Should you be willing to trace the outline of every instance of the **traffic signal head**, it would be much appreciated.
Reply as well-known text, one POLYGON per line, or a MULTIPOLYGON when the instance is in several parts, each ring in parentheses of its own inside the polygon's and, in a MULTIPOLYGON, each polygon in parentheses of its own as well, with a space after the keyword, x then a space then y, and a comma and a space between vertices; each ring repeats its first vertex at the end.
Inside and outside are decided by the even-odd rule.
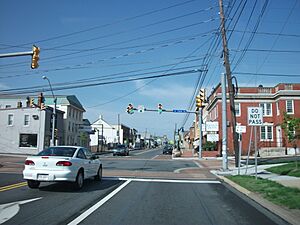
POLYGON ((206 96, 205 95, 205 89, 200 89, 199 93, 201 101, 202 101, 203 104, 205 101, 206 96))
POLYGON ((32 49, 33 51, 31 64, 31 68, 34 69, 38 68, 39 66, 38 62, 39 60, 40 47, 39 49, 38 47, 34 45, 32 49))
POLYGON ((30 107, 33 107, 35 105, 34 102, 34 98, 30 98, 30 107))
POLYGON ((161 103, 159 103, 158 106, 158 112, 161 114, 163 111, 163 107, 161 103))
POLYGON ((201 97, 202 96, 198 95, 196 97, 196 108, 198 108, 202 107, 202 102, 201 97))
POLYGON ((58 136, 58 129, 56 127, 54 130, 54 137, 57 138, 58 136))
POLYGON ((133 114, 134 112, 134 108, 132 104, 130 103, 127 108, 127 113, 129 114, 133 114))
POLYGON ((41 110, 47 109, 46 108, 45 103, 41 103, 41 110))

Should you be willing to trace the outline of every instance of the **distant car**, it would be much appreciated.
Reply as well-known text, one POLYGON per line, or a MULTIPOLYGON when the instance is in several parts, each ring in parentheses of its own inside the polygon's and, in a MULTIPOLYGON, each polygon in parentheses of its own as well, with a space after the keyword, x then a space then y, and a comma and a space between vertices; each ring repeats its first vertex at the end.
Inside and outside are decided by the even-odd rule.
POLYGON ((166 145, 163 150, 163 154, 172 154, 173 148, 174 147, 170 145, 166 145))
POLYGON ((129 154, 129 149, 124 145, 117 145, 117 146, 113 151, 113 156, 118 155, 128 156, 129 154))
POLYGON ((31 188, 38 188, 41 182, 54 182, 67 181, 74 182, 74 184, 77 189, 81 189, 84 183, 84 179, 88 178, 93 177, 97 180, 102 180, 102 164, 98 157, 98 156, 92 154, 91 151, 85 148, 76 146, 53 146, 55 147, 50 147, 42 151, 35 156, 29 156, 25 161, 25 168, 23 171, 23 177, 27 182, 28 186, 31 188))

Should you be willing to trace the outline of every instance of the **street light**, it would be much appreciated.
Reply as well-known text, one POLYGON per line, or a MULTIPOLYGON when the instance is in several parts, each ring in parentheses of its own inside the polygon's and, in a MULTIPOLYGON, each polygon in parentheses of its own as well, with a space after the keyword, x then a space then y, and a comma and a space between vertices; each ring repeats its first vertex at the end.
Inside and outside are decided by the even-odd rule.
POLYGON ((52 124, 52 135, 51 139, 50 146, 55 146, 55 129, 56 113, 56 107, 57 99, 54 94, 53 91, 52 86, 49 79, 47 78, 49 77, 43 76, 42 77, 43 79, 48 81, 50 87, 50 91, 51 90, 54 103, 53 115, 52 124))

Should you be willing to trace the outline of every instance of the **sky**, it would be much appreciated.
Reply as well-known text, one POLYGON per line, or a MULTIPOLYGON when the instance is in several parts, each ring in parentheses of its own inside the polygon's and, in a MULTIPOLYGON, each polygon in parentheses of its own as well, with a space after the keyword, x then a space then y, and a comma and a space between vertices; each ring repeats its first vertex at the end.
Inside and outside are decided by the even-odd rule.
MULTIPOLYGON (((27 52, 32 50, 32 45, 36 45, 41 49, 38 69, 30 69, 31 56, 0 58, 0 94, 37 95, 41 90, 50 95, 48 83, 41 76, 48 76, 56 95, 75 95, 86 110, 84 117, 94 122, 101 114, 108 123, 117 124, 119 113, 122 123, 143 132, 147 131, 153 135, 167 135, 172 139, 175 126, 188 130, 194 118, 193 113, 188 117, 184 114, 151 112, 127 114, 126 109, 130 102, 136 107, 142 105, 148 109, 156 109, 160 102, 165 110, 180 109, 195 110, 194 98, 200 88, 205 88, 208 95, 220 81, 220 76, 224 71, 222 53, 222 45, 219 28, 220 24, 218 0, 168 0, 160 1, 122 0, 100 1, 93 0, 85 1, 58 0, 46 1, 29 0, 25 1, 4 0, 0 2, 0 54, 27 52), (149 79, 153 76, 163 76, 149 79)), ((225 0, 224 6, 229 53, 232 73, 237 78, 239 86, 273 86, 281 82, 300 82, 300 0, 225 0)))

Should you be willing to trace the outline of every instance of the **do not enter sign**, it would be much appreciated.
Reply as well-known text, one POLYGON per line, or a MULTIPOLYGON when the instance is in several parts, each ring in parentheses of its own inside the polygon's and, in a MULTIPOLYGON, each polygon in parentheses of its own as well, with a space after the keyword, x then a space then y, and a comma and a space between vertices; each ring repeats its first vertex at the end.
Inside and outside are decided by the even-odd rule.
POLYGON ((251 126, 262 126, 263 124, 263 111, 261 107, 248 107, 248 125, 251 126))

